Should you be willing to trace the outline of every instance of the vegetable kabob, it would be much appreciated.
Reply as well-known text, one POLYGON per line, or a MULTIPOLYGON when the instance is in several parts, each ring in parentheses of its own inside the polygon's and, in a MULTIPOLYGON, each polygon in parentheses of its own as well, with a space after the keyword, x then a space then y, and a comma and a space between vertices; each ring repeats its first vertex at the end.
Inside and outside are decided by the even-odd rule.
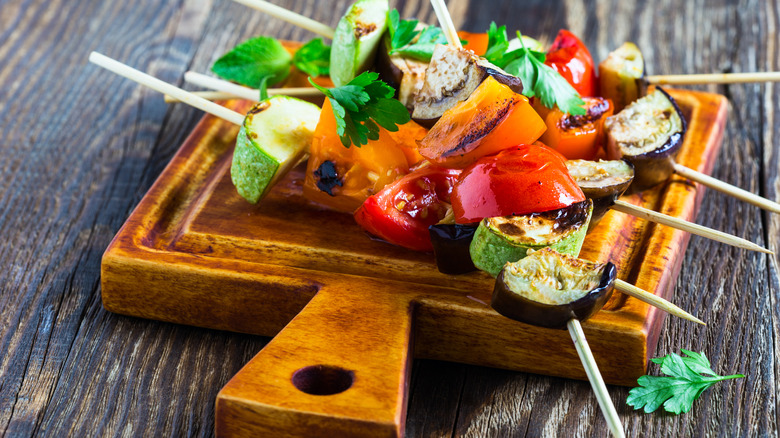
MULTIPOLYGON (((156 90, 175 97, 196 107, 241 126, 242 130, 237 142, 236 161, 232 167, 241 167, 242 158, 245 154, 241 149, 245 146, 255 154, 254 147, 258 141, 264 142, 260 160, 256 158, 249 161, 257 163, 270 163, 270 167, 263 167, 264 172, 253 172, 252 167, 243 173, 255 178, 253 196, 260 196, 278 176, 276 170, 297 162, 312 134, 312 122, 306 123, 281 125, 274 129, 272 135, 267 134, 269 124, 265 117, 278 121, 277 116, 293 110, 297 112, 310 112, 310 121, 316 117, 316 106, 293 98, 276 97, 255 107, 244 116, 161 81, 104 56, 93 52, 90 56, 90 61, 122 76, 129 78, 156 90), (274 172, 266 171, 273 168, 274 172), (260 127, 255 124, 260 122, 260 127)), ((691 320, 699 321, 664 300, 646 292, 635 295, 640 299, 665 310, 691 320)), ((446 192, 461 171, 444 169, 446 183, 438 186, 446 192)), ((441 173, 442 169, 435 166, 429 166, 414 173, 429 171, 432 174, 441 173)), ((430 190, 435 184, 423 186, 423 190, 430 190)), ((410 174, 406 180, 417 177, 410 174)), ((419 188, 421 184, 414 184, 419 188)))
MULTIPOLYGON (((515 120, 523 119, 525 128, 531 126, 528 138, 539 138, 535 131, 543 132, 542 141, 565 152, 566 148, 581 149, 584 142, 589 148, 600 147, 604 121, 612 113, 608 101, 602 98, 586 98, 583 102, 572 88, 555 71, 562 72, 578 91, 592 94, 597 87, 592 60, 584 45, 573 35, 562 30, 555 41, 546 62, 551 68, 534 64, 534 56, 524 46, 524 42, 516 40, 521 47, 509 50, 514 41, 507 41, 505 27, 498 28, 492 23, 488 36, 487 52, 497 62, 519 72, 529 68, 538 72, 534 79, 525 78, 535 92, 539 97, 533 109, 527 104, 525 112, 515 111, 515 120), (546 123, 533 125, 531 114, 535 110, 542 115, 546 123), (585 115, 568 114, 583 112, 576 102, 585 103, 585 115), (559 91, 553 93, 544 91, 545 87, 559 91), (575 78, 574 71, 585 71, 575 78), (567 113, 556 106, 567 108, 567 113), (565 129, 560 126, 572 126, 565 129)), ((455 104, 469 97, 476 87, 489 76, 517 91, 523 90, 520 81, 484 59, 457 48, 461 42, 455 38, 450 46, 438 46, 431 52, 430 77, 426 78, 415 98, 413 116, 419 122, 430 125, 455 104), (453 80, 451 71, 463 71, 463 80, 453 80)), ((319 146, 317 150, 326 152, 327 157, 316 159, 323 154, 315 153, 315 159, 307 171, 305 194, 307 198, 345 212, 351 212, 360 205, 367 194, 380 188, 393 178, 382 178, 388 173, 395 178, 400 174, 391 169, 404 161, 392 160, 385 166, 376 166, 376 154, 359 151, 340 153, 338 148, 319 146), (376 176, 372 181, 362 178, 349 178, 353 181, 360 179, 367 182, 352 184, 340 181, 344 189, 329 186, 340 183, 332 174, 346 175, 354 165, 336 169, 338 162, 363 161, 364 174, 376 176), (345 191, 354 194, 348 202, 340 202, 345 191), (328 176, 328 183, 323 184, 316 178, 324 173, 328 176), (328 164, 325 170, 318 167, 323 164, 328 164), (367 168, 366 161, 375 163, 367 168), (337 159, 329 160, 334 153, 337 159)), ((744 240, 622 202, 616 200, 617 208, 624 212, 743 248, 765 252, 769 251, 744 240)), ((344 29, 352 36, 358 27, 368 26, 356 12, 372 17, 370 28, 375 31, 382 21, 379 12, 387 9, 386 3, 378 0, 361 0, 353 5, 340 22, 338 29, 344 29)), ((416 23, 398 22, 397 11, 391 11, 389 22, 396 33, 408 33, 416 23)), ((202 85, 214 84, 214 80, 189 72, 184 78, 202 85)), ((455 136, 448 132, 448 139, 429 135, 429 143, 434 148, 455 136)), ((470 139, 474 127, 462 123, 458 134, 470 139)), ((376 47, 361 41, 359 53, 374 52, 376 47)), ((671 144, 679 148, 684 129, 675 133, 671 144)), ((651 166, 642 162, 636 187, 651 166)), ((250 3, 267 12, 267 3, 248 0, 241 3, 250 3)), ((287 20, 299 25, 297 15, 288 11, 287 20)), ((583 156, 567 154, 569 158, 592 158, 592 152, 583 156)), ((403 149, 409 156, 414 139, 403 149)), ((430 161, 435 151, 422 152, 430 161)), ((352 52, 334 43, 339 52, 352 52)), ((464 113, 464 117, 471 117, 474 107, 464 113)), ((663 161, 655 156, 647 162, 663 161)), ((497 109, 496 115, 505 110, 505 106, 497 109)), ((487 129, 486 124, 482 124, 479 129, 487 129)), ((248 91, 244 96, 250 96, 254 92, 248 91)), ((411 159, 407 164, 411 166, 415 164, 411 159)))
POLYGON ((632 43, 625 43, 599 64, 600 93, 614 102, 617 114, 605 122, 608 141, 608 155, 613 158, 624 158, 637 164, 637 181, 641 187, 649 187, 667 179, 673 173, 772 212, 780 213, 780 204, 681 165, 673 161, 683 135, 678 138, 671 135, 675 132, 684 132, 684 119, 680 122, 674 117, 663 117, 664 113, 672 116, 671 109, 680 112, 670 95, 658 87, 647 95, 649 84, 681 84, 780 81, 780 72, 732 74, 655 76, 646 76, 643 57, 637 46, 632 43), (645 132, 644 138, 638 139, 635 132, 645 132), (668 137, 666 142, 656 140, 664 136, 668 137), (651 119, 648 115, 656 116, 651 119))

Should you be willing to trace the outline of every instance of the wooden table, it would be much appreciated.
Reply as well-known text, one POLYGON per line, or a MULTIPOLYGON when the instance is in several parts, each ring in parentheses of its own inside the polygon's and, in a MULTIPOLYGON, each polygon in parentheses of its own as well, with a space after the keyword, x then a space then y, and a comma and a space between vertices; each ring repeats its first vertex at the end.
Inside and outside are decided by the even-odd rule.
MULTIPOLYGON (((161 96, 86 63, 88 53, 95 49, 177 85, 186 70, 206 72, 213 61, 235 43, 259 34, 306 41, 313 35, 229 1, 187 0, 180 2, 145 0, 133 2, 0 0, 0 237, 0 429, 5 436, 122 435, 132 436, 211 435, 214 429, 214 402, 217 392, 269 339, 119 316, 103 310, 100 297, 100 258, 110 240, 199 119, 200 113, 184 106, 164 104, 161 96)), ((690 413, 679 416, 637 413, 624 403, 629 388, 609 387, 627 432, 634 436, 673 435, 777 435, 780 418, 777 381, 780 377, 780 298, 776 259, 693 237, 677 285, 676 302, 709 323, 705 328, 667 317, 658 347, 659 356, 684 349, 704 351, 720 374, 743 373, 748 377, 716 386, 703 394, 690 413)), ((587 1, 544 0, 479 2, 449 1, 456 27, 483 32, 492 20, 532 36, 553 36, 559 28, 568 28, 581 36, 598 60, 627 39, 642 47, 650 74, 778 70, 778 5, 770 0, 715 0, 642 2, 629 0, 587 1)), ((588 383, 451 363, 419 360, 414 363, 406 429, 409 436, 608 436, 607 428, 588 383)), ((728 96, 732 103, 723 146, 714 176, 776 200, 780 130, 775 122, 780 95, 771 84, 699 87, 728 96)), ((778 250, 778 217, 710 191, 705 196, 698 222, 778 250)), ((333 26, 349 1, 294 0, 284 6, 333 26)), ((402 16, 436 22, 427 0, 394 2, 402 16)))

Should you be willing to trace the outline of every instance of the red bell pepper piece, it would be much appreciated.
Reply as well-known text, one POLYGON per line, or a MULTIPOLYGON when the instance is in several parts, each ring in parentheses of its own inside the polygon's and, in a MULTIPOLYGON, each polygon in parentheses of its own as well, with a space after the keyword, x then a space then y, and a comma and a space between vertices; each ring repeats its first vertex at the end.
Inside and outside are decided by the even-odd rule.
POLYGON ((593 60, 586 46, 572 33, 567 30, 560 30, 547 54, 545 63, 562 75, 575 89, 582 96, 598 96, 598 85, 593 60))
POLYGON ((539 143, 523 145, 504 150, 497 154, 484 157, 464 169, 453 190, 451 198, 456 223, 473 223, 487 217, 518 215, 564 208, 576 202, 584 202, 585 196, 568 172, 563 156, 551 149, 539 143))
POLYGON ((367 198, 360 208, 354 214, 355 220, 364 230, 388 242, 416 251, 432 251, 432 245, 428 229, 429 226, 438 223, 447 213, 452 189, 461 171, 457 169, 447 169, 435 166, 426 166, 415 171, 388 185, 377 193, 367 198))

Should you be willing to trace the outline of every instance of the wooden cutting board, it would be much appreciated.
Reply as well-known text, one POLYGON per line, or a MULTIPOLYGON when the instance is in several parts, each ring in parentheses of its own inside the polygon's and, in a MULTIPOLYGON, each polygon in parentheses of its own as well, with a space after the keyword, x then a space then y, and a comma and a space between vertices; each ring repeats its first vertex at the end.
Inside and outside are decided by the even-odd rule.
MULTIPOLYGON (((199 124, 117 234, 104 255, 102 265, 102 297, 105 308, 113 312, 157 320, 274 337, 272 341, 223 388, 217 399, 217 435, 294 436, 395 436, 403 434, 411 358, 429 358, 585 380, 585 374, 567 331, 527 326, 498 315, 488 305, 494 280, 483 272, 451 277, 438 272, 431 254, 416 253, 369 238, 348 215, 327 211, 307 202, 301 195, 303 168, 296 169, 258 205, 250 205, 237 195, 228 176, 237 127, 207 115, 199 124)), ((597 261, 612 260, 619 268, 619 278, 673 301, 675 283, 690 235, 667 227, 651 224, 617 212, 610 212, 587 237, 580 257, 597 261)), ((653 354, 665 313, 617 292, 603 310, 583 325, 605 381, 619 385, 635 385, 653 354)), ((690 123, 678 163, 709 174, 721 143, 728 103, 723 96, 698 92, 672 91, 690 123)), ((695 221, 703 189, 676 176, 667 183, 624 200, 682 218, 695 221)), ((245 112, 248 103, 234 100, 228 106, 245 112)))

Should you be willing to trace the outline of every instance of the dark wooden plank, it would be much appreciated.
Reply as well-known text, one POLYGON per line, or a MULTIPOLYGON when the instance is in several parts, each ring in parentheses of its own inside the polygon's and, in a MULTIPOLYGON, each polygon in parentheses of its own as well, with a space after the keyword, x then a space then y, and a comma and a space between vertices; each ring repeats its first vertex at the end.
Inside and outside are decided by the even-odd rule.
MULTIPOLYGON (((99 259, 110 239, 197 121, 198 112, 179 106, 166 107, 159 96, 86 64, 87 53, 94 48, 175 83, 188 68, 203 72, 227 47, 254 34, 268 34, 300 41, 312 35, 226 0, 165 2, 149 0, 129 2, 0 0, 0 154, 0 237, 0 382, 0 433, 10 436, 51 435, 212 435, 215 392, 265 343, 265 339, 127 318, 104 312, 99 300, 99 259)), ((630 435, 776 435, 778 426, 777 383, 780 378, 780 300, 776 260, 693 238, 677 286, 680 305, 710 322, 705 328, 668 318, 658 347, 660 355, 685 347, 705 351, 719 373, 744 372, 748 377, 706 391, 691 413, 682 416, 644 415, 624 405, 627 388, 609 388, 630 435)), ((457 25, 478 32, 493 19, 532 36, 551 35, 562 26, 581 34, 597 59, 628 38, 637 41, 644 50, 651 73, 778 70, 778 7, 770 0, 663 2, 606 0, 599 2, 597 1, 451 2, 457 25)), ((607 435, 604 422, 587 383, 432 361, 419 361, 414 368, 407 430, 410 436, 472 436, 607 435)), ((777 197, 779 126, 774 119, 780 105, 776 85, 736 85, 699 88, 726 93, 733 102, 726 138, 715 176, 740 186, 777 197)), ((778 218, 714 193, 706 193, 700 223, 778 248, 778 218)), ((349 1, 321 2, 294 0, 285 3, 295 10, 333 25, 349 1)), ((427 1, 421 0, 398 1, 402 14, 436 22, 427 1)))

